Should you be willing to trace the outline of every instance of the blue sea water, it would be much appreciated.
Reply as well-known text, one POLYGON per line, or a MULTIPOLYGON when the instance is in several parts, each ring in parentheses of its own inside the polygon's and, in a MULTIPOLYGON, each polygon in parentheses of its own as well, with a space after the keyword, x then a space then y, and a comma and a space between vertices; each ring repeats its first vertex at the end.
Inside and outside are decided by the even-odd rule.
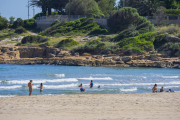
POLYGON ((8 65, 0 64, 0 97, 15 96, 27 96, 29 92, 28 85, 29 80, 32 79, 34 84, 33 91, 32 95, 42 95, 65 94, 109 94, 132 93, 150 93, 154 84, 157 84, 159 90, 163 85, 165 90, 173 89, 175 91, 180 91, 180 69, 154 68, 130 68, 108 67, 95 67, 73 66, 49 65, 8 65), (78 86, 78 85, 82 83, 87 92, 81 93, 78 86), (43 92, 41 94, 39 88, 41 82, 44 86, 43 92), (93 89, 89 88, 90 80, 93 80, 94 84, 93 89), (100 85, 100 88, 97 87, 100 85))

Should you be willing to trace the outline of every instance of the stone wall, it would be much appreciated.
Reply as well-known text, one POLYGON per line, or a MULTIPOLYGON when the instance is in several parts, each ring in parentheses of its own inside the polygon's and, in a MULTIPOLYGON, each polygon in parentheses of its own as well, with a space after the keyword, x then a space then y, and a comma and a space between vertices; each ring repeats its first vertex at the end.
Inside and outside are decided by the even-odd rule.
MULTIPOLYGON (((37 17, 36 20, 37 24, 37 28, 41 28, 43 30, 49 27, 50 27, 51 24, 57 19, 62 22, 62 21, 66 19, 68 22, 69 20, 69 19, 68 15, 49 15, 51 16, 47 16, 37 17)), ((180 16, 166 16, 165 19, 161 20, 160 22, 163 22, 167 24, 175 24, 180 25, 180 16)), ((100 25, 107 29, 108 28, 107 23, 107 19, 101 17, 101 18, 93 20, 95 21, 100 25)), ((145 16, 148 20, 155 24, 158 23, 158 21, 161 19, 157 16, 150 16, 152 17, 145 16)), ((70 21, 76 20, 80 18, 86 17, 90 17, 91 16, 81 15, 71 15, 70 17, 70 21)))
MULTIPOLYGON (((68 22, 69 20, 69 19, 68 15, 49 15, 51 16, 47 16, 37 17, 36 20, 37 24, 37 28, 41 28, 43 30, 49 27, 50 27, 51 24, 57 19, 61 22, 65 20, 65 18, 68 22)), ((101 18, 93 20, 95 21, 100 25, 107 29, 108 28, 107 25, 107 19, 101 18)), ((71 21, 76 20, 80 18, 86 17, 90 17, 91 16, 81 15, 71 15, 70 20, 71 21)))

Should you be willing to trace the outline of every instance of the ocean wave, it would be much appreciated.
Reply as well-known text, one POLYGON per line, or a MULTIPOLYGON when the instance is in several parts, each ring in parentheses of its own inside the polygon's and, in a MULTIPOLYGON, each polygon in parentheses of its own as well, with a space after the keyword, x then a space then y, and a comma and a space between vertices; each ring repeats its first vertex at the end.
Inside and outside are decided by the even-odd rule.
POLYGON ((179 78, 179 76, 162 76, 162 78, 179 78))
MULTIPOLYGON (((51 79, 53 80, 47 79, 42 79, 38 80, 34 79, 33 82, 34 83, 48 83, 63 82, 77 82, 78 80, 74 78, 69 78, 65 79, 51 79)), ((5 81, 0 81, 0 84, 28 84, 29 82, 29 80, 11 80, 13 81, 3 80, 5 81)))
POLYGON ((15 97, 17 95, 0 95, 0 97, 15 97))
POLYGON ((23 87, 20 85, 15 85, 13 86, 0 86, 0 89, 15 89, 23 87))
POLYGON ((61 77, 65 77, 65 74, 45 74, 49 76, 61 77))
POLYGON ((78 87, 78 85, 76 84, 69 84, 65 85, 44 85, 44 88, 47 89, 56 89, 63 88, 74 87, 78 87))
POLYGON ((77 78, 80 80, 114 80, 112 78, 108 77, 100 78, 96 78, 91 77, 87 78, 77 78))
POLYGON ((128 92, 133 91, 137 91, 137 88, 135 87, 133 88, 126 89, 124 88, 120 89, 120 91, 128 92))

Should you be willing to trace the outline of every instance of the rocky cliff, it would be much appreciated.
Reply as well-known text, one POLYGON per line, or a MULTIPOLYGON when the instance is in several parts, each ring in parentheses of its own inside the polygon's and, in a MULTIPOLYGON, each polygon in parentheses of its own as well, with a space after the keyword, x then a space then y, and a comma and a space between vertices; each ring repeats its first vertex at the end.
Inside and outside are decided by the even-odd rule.
POLYGON ((106 66, 127 67, 148 67, 169 68, 179 68, 180 70, 180 61, 179 57, 169 58, 164 58, 165 56, 161 54, 144 55, 136 56, 128 56, 108 55, 94 55, 86 54, 86 53, 81 56, 77 53, 73 56, 67 51, 61 51, 60 49, 54 48, 50 48, 30 47, 0 47, 0 64, 50 64, 61 65, 82 66, 106 66))

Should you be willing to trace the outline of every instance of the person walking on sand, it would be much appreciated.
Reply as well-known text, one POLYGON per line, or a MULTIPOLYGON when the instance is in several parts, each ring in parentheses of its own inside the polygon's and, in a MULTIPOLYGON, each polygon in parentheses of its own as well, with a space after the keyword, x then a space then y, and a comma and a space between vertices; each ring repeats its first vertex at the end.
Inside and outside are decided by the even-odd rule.
POLYGON ((40 93, 42 93, 43 89, 43 84, 41 82, 40 87, 40 93))
POLYGON ((28 82, 29 92, 29 96, 31 96, 33 88, 32 89, 33 83, 32 85, 33 80, 30 80, 29 84, 28 82))
POLYGON ((156 83, 152 89, 152 91, 153 93, 158 92, 157 85, 156 83))
POLYGON ((91 80, 90 84, 90 88, 93 88, 93 80, 91 80))

